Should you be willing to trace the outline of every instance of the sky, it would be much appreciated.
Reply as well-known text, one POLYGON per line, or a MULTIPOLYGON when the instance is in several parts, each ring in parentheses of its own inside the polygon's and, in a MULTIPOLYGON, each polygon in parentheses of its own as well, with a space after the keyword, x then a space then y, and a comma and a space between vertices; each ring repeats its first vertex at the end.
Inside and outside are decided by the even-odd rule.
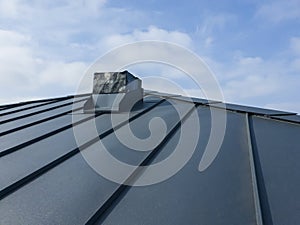
MULTIPOLYGON (((291 111, 300 113, 300 34, 300 0, 236 0, 212 1, 200 0, 174 1, 168 0, 131 1, 111 0, 30 0, 0 0, 0 103, 11 103, 26 100, 68 95, 76 92, 79 82, 89 66, 105 53, 119 46, 137 41, 150 40, 167 41, 184 47, 194 52, 204 60, 218 80, 226 102, 291 111)), ((188 95, 201 96, 199 88, 189 83, 189 79, 186 75, 165 66, 155 64, 132 68, 133 73, 143 78, 152 75, 163 77, 184 86, 188 95)), ((173 92, 158 84, 146 83, 147 88, 151 88, 166 92, 173 92)))

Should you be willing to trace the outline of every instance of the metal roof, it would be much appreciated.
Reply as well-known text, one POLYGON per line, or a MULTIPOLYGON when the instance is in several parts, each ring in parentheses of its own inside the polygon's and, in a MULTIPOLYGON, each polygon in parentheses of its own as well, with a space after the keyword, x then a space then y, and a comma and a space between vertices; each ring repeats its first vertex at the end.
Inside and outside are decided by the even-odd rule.
POLYGON ((229 104, 222 104, 218 102, 151 91, 145 91, 143 108, 131 113, 129 121, 123 120, 120 113, 120 124, 112 128, 108 112, 95 115, 82 113, 82 106, 90 94, 25 102, 0 106, 0 224, 142 224, 146 225, 163 224, 204 224, 208 225, 229 224, 239 224, 291 225, 300 224, 300 166, 299 162, 300 150, 300 117, 294 113, 229 104), (199 140, 193 156, 181 170, 169 179, 153 185, 138 187, 115 183, 99 175, 88 165, 79 150, 92 151, 98 138, 89 134, 89 121, 95 118, 97 130, 100 138, 115 157, 125 162, 135 165, 145 165, 162 161, 171 154, 178 142, 181 126, 196 119, 188 113, 181 119, 169 100, 181 107, 195 105, 201 128, 199 140), (116 129, 122 131, 124 125, 129 124, 132 132, 141 138, 147 138, 149 134, 149 121, 157 116, 165 121, 167 134, 151 152, 133 151, 121 143, 115 134, 116 129), (198 166, 209 138, 211 130, 211 111, 227 115, 226 132, 220 151, 215 160, 204 172, 199 172, 198 166), (86 134, 87 143, 78 147, 73 131, 74 126, 86 134), (77 118, 77 122, 71 121, 74 114, 77 118))

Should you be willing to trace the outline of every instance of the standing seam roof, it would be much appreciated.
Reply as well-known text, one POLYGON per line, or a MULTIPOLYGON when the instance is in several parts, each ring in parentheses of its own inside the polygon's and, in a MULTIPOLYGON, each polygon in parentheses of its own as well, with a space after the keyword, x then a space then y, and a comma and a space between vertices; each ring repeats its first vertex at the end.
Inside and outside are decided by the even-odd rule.
MULTIPOLYGON (((120 122, 112 128, 109 113, 82 114, 83 105, 90 94, 33 101, 0 106, 0 224, 214 224, 300 224, 300 208, 299 149, 299 116, 295 113, 229 104, 206 100, 150 91, 145 91, 144 104, 143 108, 131 113, 129 121, 123 120, 120 113, 120 122), (90 168, 79 153, 85 151, 90 154, 97 150, 96 143, 101 139, 112 155, 121 160, 137 166, 144 166, 164 160, 171 154, 178 142, 182 128, 187 132, 193 132, 188 125, 196 119, 191 112, 196 112, 200 120, 200 135, 196 150, 189 162, 176 174, 164 182, 144 187, 133 187, 123 184, 119 185, 102 177, 90 168), (126 136, 125 125, 130 124, 133 133, 142 138, 147 138, 150 134, 148 128, 150 119, 161 117, 165 122, 167 134, 155 148, 148 152, 137 152, 123 145, 116 136, 116 130, 126 136), (210 167, 202 173, 197 170, 211 131, 211 111, 220 114, 227 113, 227 124, 225 136, 219 153, 210 167), (73 132, 72 127, 79 128, 86 137, 85 143, 78 147, 73 132), (196 106, 180 118, 170 101, 182 108, 192 104, 196 106), (89 129, 89 124, 94 118, 99 136, 93 136, 89 129), (77 117, 76 123, 72 122, 72 116, 77 117)), ((145 172, 138 169, 127 175, 127 180, 135 181, 145 172)))

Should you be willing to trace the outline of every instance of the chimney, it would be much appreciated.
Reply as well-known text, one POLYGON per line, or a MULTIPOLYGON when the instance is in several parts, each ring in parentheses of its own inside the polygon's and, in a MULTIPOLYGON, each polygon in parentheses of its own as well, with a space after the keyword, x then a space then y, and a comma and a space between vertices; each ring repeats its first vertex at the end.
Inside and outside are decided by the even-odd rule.
POLYGON ((84 112, 88 113, 99 112, 119 112, 130 111, 133 106, 137 106, 143 104, 143 90, 141 86, 142 84, 141 80, 133 75, 127 71, 121 72, 98 72, 94 73, 93 88, 93 92, 91 98, 85 103, 84 108, 84 112))

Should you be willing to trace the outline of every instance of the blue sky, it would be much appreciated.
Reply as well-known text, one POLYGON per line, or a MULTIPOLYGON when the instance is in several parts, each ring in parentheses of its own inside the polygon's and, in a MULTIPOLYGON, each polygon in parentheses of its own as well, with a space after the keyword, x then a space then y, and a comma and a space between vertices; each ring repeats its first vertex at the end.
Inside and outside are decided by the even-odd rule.
MULTIPOLYGON (((282 0, 264 1, 252 0, 204 1, 200 0, 175 2, 162 0, 138 1, 82 0, 78 1, 66 0, 47 0, 43 1, 33 0, 0 0, 0 103, 14 102, 23 100, 71 94, 75 92, 79 81, 90 64, 100 56, 111 49, 130 42, 145 40, 158 40, 167 41, 181 45, 193 51, 203 58, 218 78, 226 101, 242 104, 300 112, 300 97, 299 93, 300 79, 300 0, 282 0)), ((132 68, 133 72, 144 73, 140 76, 153 75, 165 77, 184 86, 189 94, 199 96, 199 92, 184 75, 179 75, 173 69, 152 65, 144 67, 147 71, 140 68, 132 68)), ((166 91, 163 86, 148 84, 148 87, 166 91)))

